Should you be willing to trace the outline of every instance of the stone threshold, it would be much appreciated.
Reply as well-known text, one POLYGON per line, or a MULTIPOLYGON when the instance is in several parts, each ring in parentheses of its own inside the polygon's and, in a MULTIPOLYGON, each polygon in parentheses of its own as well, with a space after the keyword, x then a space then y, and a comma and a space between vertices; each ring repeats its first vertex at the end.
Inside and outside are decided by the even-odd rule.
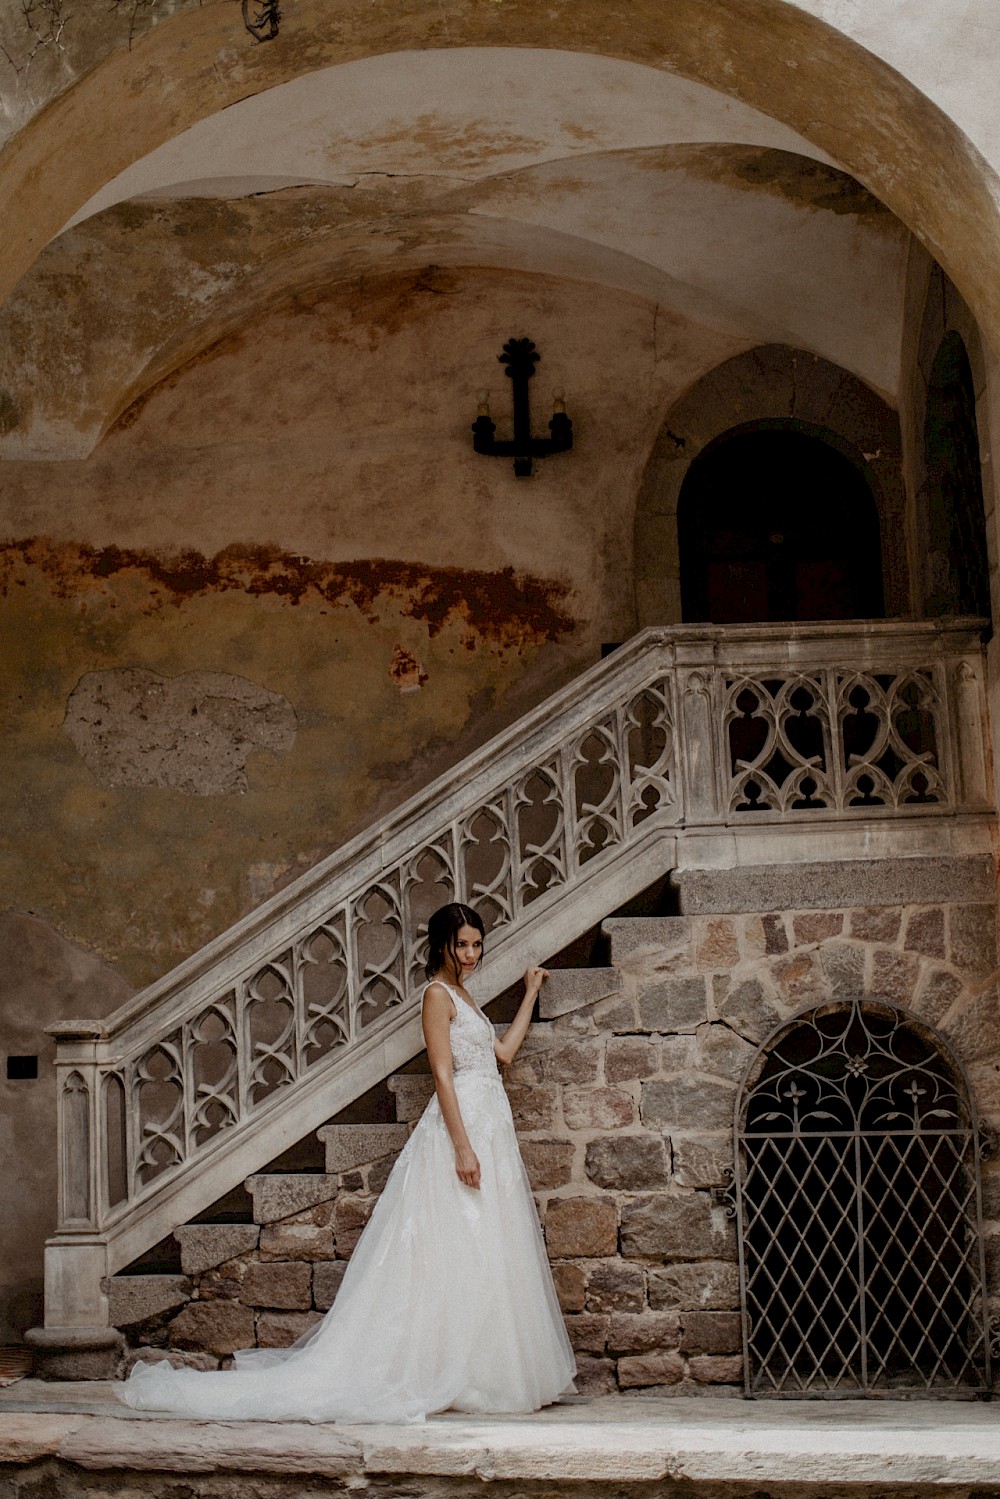
POLYGON ((408 1477, 420 1490, 423 1480, 548 1481, 571 1487, 614 1483, 732 1485, 815 1493, 835 1487, 860 1494, 914 1488, 1000 1491, 1000 1407, 972 1402, 752 1402, 711 1396, 673 1399, 611 1396, 565 1403, 530 1416, 475 1417, 449 1413, 419 1425, 346 1425, 275 1422, 212 1422, 130 1411, 114 1399, 114 1384, 48 1385, 29 1379, 0 1395, 0 1463, 20 1467, 49 1460, 90 1472, 204 1475, 234 1473, 347 1480, 350 1488, 370 1480, 408 1477))

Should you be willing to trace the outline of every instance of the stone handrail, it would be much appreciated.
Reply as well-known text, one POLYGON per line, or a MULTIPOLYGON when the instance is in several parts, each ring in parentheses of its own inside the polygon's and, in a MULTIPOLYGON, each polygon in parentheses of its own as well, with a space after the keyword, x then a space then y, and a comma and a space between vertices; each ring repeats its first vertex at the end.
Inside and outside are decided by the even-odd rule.
POLYGON ((46 1251, 46 1320, 49 1326, 102 1324, 107 1317, 99 1282, 386 1076, 420 1049, 418 1003, 426 918, 439 903, 455 897, 478 907, 490 932, 481 988, 492 997, 530 961, 551 954, 683 859, 683 840, 756 836, 880 821, 990 813, 980 622, 961 622, 652 628, 640 634, 103 1021, 58 1023, 59 1229, 46 1251))

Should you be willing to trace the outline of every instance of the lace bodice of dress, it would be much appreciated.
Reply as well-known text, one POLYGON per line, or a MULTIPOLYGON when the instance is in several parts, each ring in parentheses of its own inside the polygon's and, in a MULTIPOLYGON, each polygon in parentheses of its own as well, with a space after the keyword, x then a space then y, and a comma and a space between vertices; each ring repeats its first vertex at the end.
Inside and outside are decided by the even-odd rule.
POLYGON ((451 996, 457 1012, 451 1026, 450 1034, 453 1068, 456 1075, 472 1072, 483 1072, 495 1076, 498 1070, 494 1049, 494 1029, 492 1024, 478 1008, 473 1008, 451 985, 443 984, 451 996))

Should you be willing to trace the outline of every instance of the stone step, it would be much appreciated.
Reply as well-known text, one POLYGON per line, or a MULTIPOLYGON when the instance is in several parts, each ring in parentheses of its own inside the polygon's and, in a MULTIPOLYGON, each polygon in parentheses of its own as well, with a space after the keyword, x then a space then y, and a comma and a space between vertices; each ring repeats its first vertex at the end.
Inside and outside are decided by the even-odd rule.
POLYGON ((622 977, 614 967, 553 969, 543 984, 539 997, 539 1014, 542 1021, 551 1021, 600 1001, 621 991, 622 977))
POLYGON ((356 1169, 399 1152, 405 1145, 409 1132, 405 1123, 389 1124, 340 1124, 326 1125, 317 1131, 317 1137, 325 1148, 325 1168, 327 1173, 335 1174, 356 1169))
POLYGON ((182 1271, 187 1275, 197 1275, 253 1250, 259 1242, 259 1228, 257 1224, 241 1223, 192 1223, 175 1228, 174 1236, 180 1246, 182 1271))
POLYGON ((601 925, 602 934, 610 940, 610 960, 613 967, 620 965, 629 968, 656 950, 675 951, 690 940, 690 920, 681 916, 663 917, 617 917, 606 919, 601 925))
POLYGON ((245 1185, 253 1199, 255 1224, 270 1224, 326 1202, 337 1196, 338 1190, 336 1177, 323 1173, 277 1173, 248 1177, 245 1185))
POLYGON ((388 1078, 387 1086, 394 1095, 396 1116, 398 1122, 412 1123, 419 1119, 434 1092, 433 1077, 429 1074, 398 1074, 388 1078))
POLYGON ((191 1299, 191 1280, 185 1275, 168 1274, 120 1275, 102 1280, 102 1289, 108 1300, 108 1320, 111 1327, 123 1327, 139 1323, 184 1304, 191 1299))

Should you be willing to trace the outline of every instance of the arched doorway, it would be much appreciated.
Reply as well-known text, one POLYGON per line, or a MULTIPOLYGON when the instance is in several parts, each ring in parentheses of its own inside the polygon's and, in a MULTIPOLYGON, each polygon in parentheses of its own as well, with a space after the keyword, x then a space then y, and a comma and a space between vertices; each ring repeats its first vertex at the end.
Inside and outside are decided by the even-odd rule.
POLYGON ((989 1390, 990 1378, 979 1175, 980 1146, 974 1106, 965 1076, 940 1033, 887 1000, 858 998, 817 1007, 783 1026, 763 1044, 743 1079, 736 1112, 737 1199, 747 1394, 772 1396, 881 1395, 989 1390))
POLYGON ((722 434, 692 462, 679 496, 678 519, 683 620, 723 623, 880 617, 884 612, 878 507, 862 469, 836 437, 817 428, 790 420, 747 424, 722 434))

